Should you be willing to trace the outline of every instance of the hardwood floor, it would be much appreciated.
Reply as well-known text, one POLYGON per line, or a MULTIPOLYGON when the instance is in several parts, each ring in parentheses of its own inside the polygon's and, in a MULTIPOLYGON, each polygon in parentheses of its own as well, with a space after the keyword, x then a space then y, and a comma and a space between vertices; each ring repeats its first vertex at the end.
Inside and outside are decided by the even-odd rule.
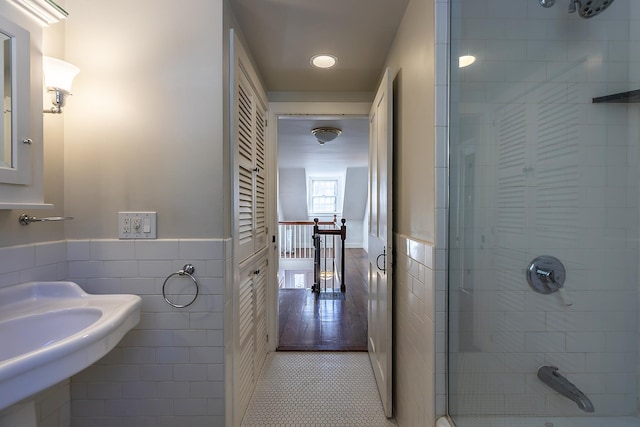
POLYGON ((362 249, 346 249, 345 274, 346 291, 344 300, 318 300, 310 290, 292 289, 279 289, 279 351, 367 351, 367 253, 362 249))

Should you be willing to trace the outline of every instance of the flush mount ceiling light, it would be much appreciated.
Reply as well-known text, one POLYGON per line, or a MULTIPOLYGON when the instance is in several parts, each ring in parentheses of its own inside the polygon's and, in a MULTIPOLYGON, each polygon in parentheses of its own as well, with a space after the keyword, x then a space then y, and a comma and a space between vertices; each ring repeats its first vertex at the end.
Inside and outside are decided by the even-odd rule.
POLYGON ((312 65, 318 68, 324 68, 322 69, 332 68, 337 62, 337 57, 329 54, 317 54, 312 57, 310 61, 312 65))
POLYGON ((327 142, 332 141, 338 137, 342 132, 340 129, 332 127, 319 127, 311 130, 311 132, 316 138, 319 144, 323 145, 327 142))
POLYGON ((475 62, 476 58, 475 56, 471 55, 464 55, 459 57, 459 68, 463 68, 471 65, 475 62))

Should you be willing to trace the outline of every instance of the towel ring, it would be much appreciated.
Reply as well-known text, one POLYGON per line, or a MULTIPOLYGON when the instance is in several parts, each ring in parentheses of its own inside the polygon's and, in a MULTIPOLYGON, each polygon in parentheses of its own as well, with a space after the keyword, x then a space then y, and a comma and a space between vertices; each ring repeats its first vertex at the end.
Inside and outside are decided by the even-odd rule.
POLYGON ((164 299, 168 304, 176 308, 184 308, 189 306, 194 303, 198 296, 199 292, 199 288, 198 283, 196 279, 192 274, 194 273, 195 269, 192 264, 187 264, 181 269, 176 272, 169 275, 165 280, 163 284, 162 290, 164 299), (196 292, 192 300, 186 304, 181 305, 173 302, 169 300, 166 294, 166 287, 168 280, 175 276, 188 276, 194 283, 196 288, 196 292))

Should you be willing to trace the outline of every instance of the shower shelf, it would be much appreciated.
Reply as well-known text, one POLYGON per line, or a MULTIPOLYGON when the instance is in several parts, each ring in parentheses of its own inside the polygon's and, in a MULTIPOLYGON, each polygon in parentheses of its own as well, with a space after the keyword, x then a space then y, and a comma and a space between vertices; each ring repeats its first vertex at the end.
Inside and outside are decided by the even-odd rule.
POLYGON ((640 103, 640 88, 639 90, 635 90, 624 92, 614 94, 600 97, 593 98, 592 102, 595 103, 640 103))

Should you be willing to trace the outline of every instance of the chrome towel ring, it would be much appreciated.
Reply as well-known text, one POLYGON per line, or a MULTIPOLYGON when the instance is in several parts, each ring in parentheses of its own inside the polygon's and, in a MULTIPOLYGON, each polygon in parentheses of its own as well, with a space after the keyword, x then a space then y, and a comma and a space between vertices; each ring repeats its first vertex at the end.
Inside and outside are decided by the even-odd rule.
POLYGON ((176 272, 169 275, 164 281, 162 289, 164 300, 170 305, 177 308, 184 308, 189 306, 194 303, 198 296, 199 292, 199 288, 198 283, 196 279, 192 274, 194 273, 195 269, 192 264, 187 264, 181 269, 176 272), (183 305, 177 304, 169 300, 166 294, 166 286, 169 280, 175 276, 188 276, 193 282, 195 286, 196 290, 194 297, 191 301, 183 305))

